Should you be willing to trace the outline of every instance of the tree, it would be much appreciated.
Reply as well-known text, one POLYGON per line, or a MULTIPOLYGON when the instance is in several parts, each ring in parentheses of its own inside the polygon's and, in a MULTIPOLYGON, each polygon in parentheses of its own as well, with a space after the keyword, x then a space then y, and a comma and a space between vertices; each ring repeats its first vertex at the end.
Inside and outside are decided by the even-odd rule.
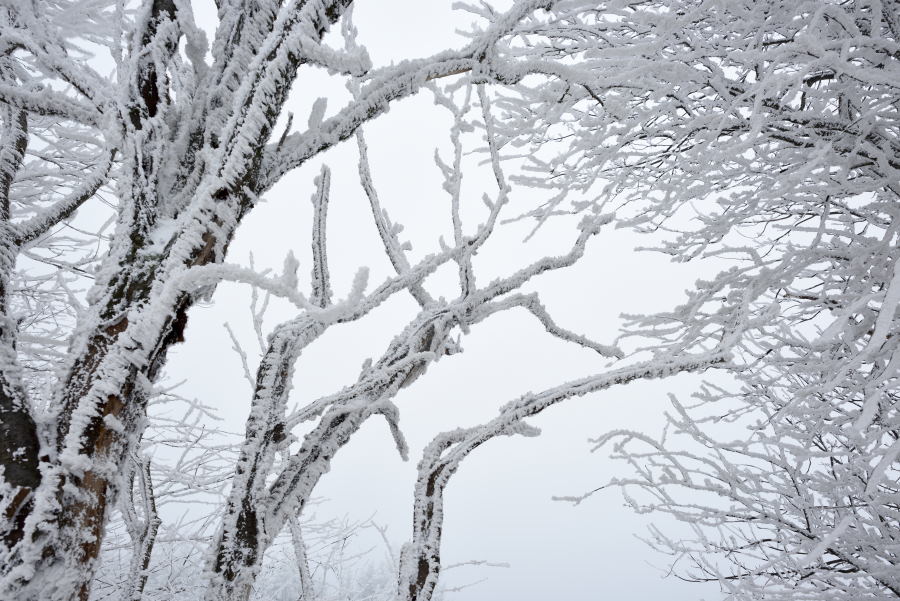
POLYGON ((556 200, 537 215, 548 215, 573 187, 600 183, 597 205, 621 201, 634 212, 618 216, 648 231, 671 232, 660 249, 680 260, 729 260, 730 268, 697 285, 684 305, 665 314, 634 318, 630 333, 657 350, 683 351, 687 344, 714 344, 723 328, 735 323, 741 334, 727 368, 735 380, 709 382, 689 408, 675 400, 665 438, 657 440, 639 432, 611 432, 598 439, 634 468, 634 476, 617 479, 638 511, 667 513, 694 528, 694 539, 666 537, 664 525, 653 529, 653 544, 694 566, 682 573, 689 579, 718 581, 733 599, 890 599, 900 594, 896 540, 898 521, 897 305, 899 289, 897 219, 900 167, 898 4, 859 2, 669 2, 626 9, 628 28, 614 24, 584 44, 613 49, 631 43, 626 82, 614 79, 597 88, 565 89, 569 104, 549 117, 516 109, 508 133, 529 126, 537 146, 558 134, 560 120, 590 139, 539 163, 559 174, 555 179, 531 182, 559 190, 556 200), (593 97, 604 109, 585 109, 585 98, 593 97))
MULTIPOLYGON (((780 398, 788 415, 815 397, 803 383, 782 388, 781 373, 816 379, 820 396, 834 394, 821 375, 825 356, 861 382, 846 395, 891 441, 892 419, 894 289, 896 186, 898 170, 896 8, 892 3, 616 2, 518 0, 504 13, 485 5, 466 7, 478 20, 461 49, 377 68, 356 41, 349 0, 221 1, 212 44, 194 22, 189 2, 156 0, 131 5, 57 0, 39 4, 2 5, 0 188, 4 234, 0 455, 0 594, 17 599, 88 599, 104 532, 117 498, 145 491, 142 511, 124 515, 135 544, 132 565, 138 598, 155 537, 152 478, 140 453, 149 403, 171 347, 183 339, 190 309, 223 281, 244 282, 297 305, 297 316, 273 329, 257 372, 245 432, 209 556, 206 599, 247 599, 259 574, 264 553, 303 510, 335 454, 373 415, 386 418, 402 455, 407 454, 393 398, 436 361, 459 350, 457 336, 499 312, 519 308, 534 314, 550 334, 624 361, 611 369, 509 402, 489 423, 439 434, 421 457, 413 510, 413 536, 398 558, 398 598, 430 600, 439 578, 444 488, 462 460, 489 439, 536 432, 524 420, 563 400, 631 381, 711 368, 728 369, 767 402, 780 398), (675 233, 661 247, 680 260, 741 252, 749 261, 697 287, 683 308, 636 324, 636 334, 656 339, 647 354, 599 344, 556 325, 537 297, 520 289, 533 278, 579 261, 592 237, 614 219, 617 225, 675 233), (331 293, 326 227, 331 172, 321 171, 313 200, 312 272, 308 294, 298 292, 297 260, 289 256, 279 277, 225 262, 229 243, 258 200, 291 170, 355 136, 361 184, 395 276, 369 291, 362 270, 346 300, 331 293), (450 239, 422 258, 410 254, 377 197, 361 128, 398 100, 426 90, 453 114, 452 157, 441 166, 450 200, 450 239), (405 293, 420 307, 380 358, 364 366, 356 382, 290 415, 286 409, 296 360, 329 327, 358 320, 391 296, 405 293), (583 218, 568 252, 532 262, 486 284, 476 279, 476 255, 509 212, 510 182, 553 191, 549 202, 525 213, 541 222, 563 212, 581 213, 583 218), (288 95, 309 93, 302 76, 314 66, 346 80, 354 98, 330 117, 321 99, 298 132, 283 111, 288 95), (470 138, 480 138, 495 184, 476 228, 462 221, 461 156, 470 138), (111 197, 114 231, 101 224, 64 237, 57 228, 81 206, 111 197), (458 271, 458 296, 449 301, 430 292, 426 278, 447 264, 458 271), (809 344, 807 332, 828 310, 838 319, 820 343, 809 344), (517 144, 534 174, 507 178, 517 144), (47 358, 65 340, 65 367, 48 377, 47 358), (109 53, 116 67, 108 78, 88 58, 109 53), (301 441, 291 437, 295 425, 317 420, 301 441), (328 32, 338 22, 344 35, 335 47, 328 32), (738 247, 732 240, 748 231, 757 239, 738 247), (86 297, 76 289, 86 276, 93 280, 86 297), (853 332, 866 332, 862 346, 850 344, 853 332), (820 267, 847 270, 835 279, 820 267), (697 207, 696 222, 683 216, 697 207)), ((819 423, 801 411, 793 418, 819 436, 819 423)), ((294 536, 298 559, 303 554, 302 533, 294 536)))
MULTIPOLYGON (((287 298, 301 309, 298 317, 275 328, 258 372, 244 439, 211 561, 208 599, 248 597, 266 547, 306 503, 333 455, 369 416, 384 415, 405 453, 391 397, 421 374, 430 362, 454 351, 453 335, 502 310, 520 307, 532 312, 551 333, 613 356, 618 352, 556 327, 535 296, 515 291, 533 276, 574 263, 605 219, 586 219, 569 253, 541 260, 486 285, 476 285, 471 257, 489 237, 509 194, 495 142, 486 83, 513 84, 532 70, 501 50, 551 2, 518 2, 507 13, 490 13, 463 49, 376 70, 355 42, 347 19, 345 48, 333 49, 320 42, 326 31, 348 11, 349 1, 219 3, 219 25, 209 48, 186 3, 154 0, 129 10, 100 3, 13 4, 3 7, 4 198, 5 300, 3 384, 3 595, 23 599, 87 599, 105 527, 122 484, 136 477, 151 498, 147 465, 136 457, 153 386, 171 346, 182 340, 189 309, 224 279, 245 281, 287 298), (360 137, 362 183, 371 201, 374 219, 398 275, 367 293, 362 271, 349 299, 332 301, 325 248, 329 171, 322 171, 314 201, 313 279, 309 296, 296 291, 296 261, 288 259, 283 276, 273 278, 223 263, 230 239, 258 198, 292 168, 358 132, 360 125, 435 79, 466 74, 467 99, 456 106, 435 87, 439 97, 456 111, 455 158, 445 169, 453 210, 453 243, 415 263, 406 258, 395 228, 381 210, 365 166, 365 146, 360 137), (17 256, 54 239, 39 239, 83 204, 103 192, 114 197, 115 226, 98 256, 59 266, 61 273, 92 272, 93 283, 68 339, 68 362, 39 397, 26 394, 27 383, 41 379, 38 371, 21 372, 14 299, 36 288, 29 282, 12 289, 17 256), (351 321, 406 289, 422 308, 380 359, 367 366, 356 383, 292 416, 284 415, 293 364, 304 347, 331 325, 351 321), (466 115, 475 89, 498 189, 482 225, 469 234, 459 219, 460 133, 471 126, 466 115), (354 80, 355 100, 327 119, 320 103, 302 132, 273 133, 281 110, 302 64, 320 66, 354 80), (452 301, 431 298, 421 281, 442 264, 458 264, 461 294, 452 301), (286 458, 276 461, 292 424, 315 417, 319 423, 286 458), (111 49, 115 74, 106 78, 77 56, 111 49)), ((412 598, 430 598, 438 572, 439 495, 451 470, 423 464, 423 480, 431 481, 443 470, 439 487, 426 483, 416 512, 417 536, 401 558, 401 589, 412 598)), ((147 503, 142 526, 131 521, 137 544, 136 566, 146 566, 155 530, 152 504, 147 503)), ((491 435, 526 431, 519 420, 541 407, 528 405, 494 425, 491 435)), ((611 377, 615 380, 659 374, 659 368, 644 366, 611 377)), ((610 375, 582 384, 584 390, 609 385, 610 375)), ((683 361, 685 369, 706 365, 705 357, 683 361)), ((78 299, 66 288, 62 303, 78 299)))

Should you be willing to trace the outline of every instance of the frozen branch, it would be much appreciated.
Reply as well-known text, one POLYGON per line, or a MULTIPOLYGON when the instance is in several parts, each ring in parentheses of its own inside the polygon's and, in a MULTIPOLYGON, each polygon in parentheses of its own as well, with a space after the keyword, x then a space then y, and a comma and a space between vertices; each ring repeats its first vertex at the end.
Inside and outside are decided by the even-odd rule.
POLYGON ((316 181, 316 191, 312 199, 314 208, 312 246, 312 259, 313 263, 312 282, 312 289, 310 295, 310 303, 323 308, 328 306, 331 302, 330 277, 328 267, 326 245, 326 219, 328 206, 330 186, 330 170, 324 165, 316 181))

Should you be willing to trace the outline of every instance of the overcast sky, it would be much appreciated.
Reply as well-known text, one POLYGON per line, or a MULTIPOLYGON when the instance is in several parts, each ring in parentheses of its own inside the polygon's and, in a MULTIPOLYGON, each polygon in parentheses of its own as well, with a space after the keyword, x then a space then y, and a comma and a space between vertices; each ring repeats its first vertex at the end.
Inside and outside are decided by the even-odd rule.
MULTIPOLYGON (((692 375, 659 382, 645 382, 566 402, 531 422, 544 430, 540 438, 501 438, 469 456, 448 487, 443 555, 446 564, 478 559, 512 564, 509 569, 461 568, 445 575, 448 586, 489 578, 450 597, 459 601, 515 599, 520 601, 620 599, 677 601, 721 598, 715 586, 688 584, 664 577, 668 559, 654 553, 634 536, 645 533, 647 520, 630 512, 617 490, 609 489, 576 507, 550 499, 590 491, 625 469, 610 462, 602 452, 590 454, 589 438, 623 427, 657 435, 669 392, 687 396, 698 380, 692 375)), ((478 424, 494 416, 499 406, 521 394, 601 371, 607 362, 593 352, 550 338, 533 318, 520 311, 502 314, 479 326, 463 339, 464 354, 445 358, 397 398, 403 428, 411 447, 409 463, 400 461, 384 420, 372 420, 338 455, 317 493, 330 501, 319 513, 364 518, 374 515, 397 546, 409 536, 416 461, 423 446, 441 430, 478 424)), ((300 275, 308 281, 312 181, 323 161, 333 169, 333 186, 329 217, 329 256, 336 295, 345 293, 358 266, 371 267, 373 287, 390 273, 356 175, 356 145, 346 143, 284 178, 249 217, 231 248, 229 261, 245 263, 251 251, 258 267, 279 269, 289 249, 301 260, 300 275)), ((544 277, 534 286, 559 324, 608 344, 616 334, 622 312, 638 313, 670 308, 698 275, 694 266, 672 265, 663 256, 632 251, 647 241, 627 232, 609 229, 596 238, 584 260, 571 269, 544 277)), ((404 224, 416 257, 437 250, 437 233, 448 233, 449 202, 432 159, 435 146, 447 150, 448 116, 425 93, 401 103, 366 128, 375 183, 391 218, 404 224)), ((222 323, 229 322, 249 350, 256 350, 247 309, 247 287, 220 285, 212 304, 192 310, 186 343, 173 351, 167 372, 170 381, 188 380, 179 391, 219 407, 229 429, 242 430, 251 393, 222 323)), ((412 299, 399 296, 358 324, 336 327, 310 346, 299 361, 292 400, 301 403, 342 388, 355 378, 364 359, 380 355, 393 335, 415 314, 412 299)), ((360 0, 355 9, 356 26, 376 65, 427 55, 461 43, 453 31, 470 21, 441 0, 360 0)), ((575 235, 572 221, 551 222, 528 245, 521 242, 531 224, 509 224, 478 258, 482 281, 522 266, 526 258, 565 252, 575 235)), ((288 107, 303 124, 316 96, 329 97, 328 115, 346 102, 347 94, 324 73, 303 72, 288 107)), ((494 193, 493 182, 483 170, 474 169, 465 175, 463 200, 481 209, 481 192, 494 193)), ((210 31, 215 21, 212 2, 195 1, 198 22, 210 31)), ((515 188, 512 194, 513 207, 524 207, 540 198, 536 192, 515 188)), ((455 274, 451 269, 428 282, 452 294, 455 274)), ((290 308, 276 304, 267 319, 269 327, 294 315, 290 308)))

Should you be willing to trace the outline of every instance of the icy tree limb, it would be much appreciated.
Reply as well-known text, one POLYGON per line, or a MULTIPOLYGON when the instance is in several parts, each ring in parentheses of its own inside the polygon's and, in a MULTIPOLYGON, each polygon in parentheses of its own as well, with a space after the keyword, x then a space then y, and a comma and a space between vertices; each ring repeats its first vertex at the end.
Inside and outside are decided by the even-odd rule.
MULTIPOLYGON (((257 559, 299 506, 301 512, 322 475, 328 470, 334 456, 372 415, 383 414, 387 418, 401 454, 405 456, 405 444, 398 428, 395 408, 390 402, 401 388, 408 386, 424 372, 430 363, 446 353, 451 329, 490 315, 491 310, 479 317, 478 309, 491 301, 516 289, 541 273, 569 266, 583 255, 585 244, 608 219, 601 218, 593 223, 585 223, 570 252, 563 256, 544 258, 508 277, 499 279, 450 303, 436 303, 425 308, 392 343, 378 362, 365 368, 356 386, 332 399, 328 408, 316 401, 311 416, 326 409, 317 426, 305 436, 299 450, 290 457, 269 487, 263 503, 260 496, 238 513, 247 517, 234 522, 234 529, 223 528, 226 538, 219 538, 214 572, 218 575, 213 581, 211 599, 221 595, 220 591, 234 590, 243 599, 260 568, 257 559), (242 530, 240 524, 253 524, 242 530)), ((497 212, 469 244, 476 248, 485 241, 497 212)))
POLYGON ((45 233, 51 228, 68 218, 83 204, 88 200, 107 182, 109 173, 115 156, 115 150, 111 150, 101 161, 94 170, 89 173, 81 186, 37 215, 24 222, 16 223, 14 227, 15 241, 17 245, 26 245, 45 233))
POLYGON ((301 590, 299 599, 303 601, 314 601, 316 596, 309 566, 304 538, 303 539, 302 529, 298 521, 300 518, 295 518, 288 521, 291 534, 291 538, 300 579, 300 586, 301 590))
MULTIPOLYGON (((148 570, 159 527, 162 521, 158 514, 150 467, 150 458, 144 457, 137 462, 135 469, 138 480, 143 517, 142 522, 138 525, 132 508, 131 513, 132 522, 129 526, 129 533, 132 537, 134 547, 125 588, 122 595, 122 601, 140 601, 149 575, 148 570)), ((130 479, 129 485, 133 486, 134 472, 130 479)))
POLYGON ((26 90, 22 87, 0 82, 0 101, 10 106, 38 115, 63 118, 74 122, 97 127, 102 126, 102 115, 93 107, 49 89, 26 90))
MULTIPOLYGON (((397 274, 402 274, 410 271, 410 266, 401 243, 398 238, 399 226, 390 222, 386 212, 381 206, 372 178, 368 157, 368 151, 363 132, 361 127, 356 133, 359 156, 358 168, 361 185, 369 201, 373 219, 387 255, 397 274)), ((422 308, 433 301, 421 284, 417 283, 409 287, 410 293, 422 308)))
POLYGON ((320 175, 316 179, 316 191, 312 199, 314 209, 312 243, 312 260, 313 264, 312 281, 312 289, 310 295, 310 303, 324 308, 331 303, 330 277, 327 259, 326 238, 326 219, 328 207, 331 175, 328 167, 323 165, 320 175))
POLYGON ((519 306, 527 310, 539 320, 548 333, 562 340, 572 342, 595 351, 603 356, 620 359, 624 358, 624 353, 617 347, 613 345, 604 345, 596 342, 584 336, 560 327, 553 320, 536 293, 513 295, 485 306, 483 310, 491 313, 503 311, 514 306, 519 306))
POLYGON ((451 477, 465 458, 478 447, 497 436, 519 434, 533 437, 538 431, 525 423, 523 419, 537 414, 549 407, 569 398, 581 396, 640 379, 662 378, 688 371, 702 371, 726 360, 728 354, 718 351, 703 356, 664 358, 592 376, 535 394, 527 394, 505 405, 497 418, 477 427, 446 432, 437 436, 425 449, 418 467, 413 515, 413 541, 405 545, 401 555, 398 596, 404 601, 429 601, 432 597, 441 571, 440 556, 440 545, 444 514, 443 493, 451 477))
MULTIPOLYGON (((364 86, 355 100, 333 117, 323 121, 321 125, 304 133, 289 136, 277 151, 269 149, 265 162, 265 175, 261 179, 261 190, 268 189, 288 171, 303 163, 310 157, 352 135, 360 124, 383 113, 392 101, 414 94, 425 82, 438 78, 471 71, 488 58, 488 50, 503 37, 511 32, 519 22, 538 9, 548 9, 554 4, 554 0, 529 0, 516 2, 509 11, 497 17, 488 29, 471 42, 463 50, 442 52, 429 58, 406 62, 370 73, 368 83, 364 86)), ((524 72, 517 75, 523 78, 524 72)))
POLYGON ((269 348, 261 360, 257 373, 256 385, 240 453, 215 548, 217 549, 213 570, 216 575, 207 591, 207 599, 228 598, 245 598, 253 582, 240 572, 238 566, 256 565, 261 557, 259 539, 264 536, 258 515, 262 502, 265 484, 280 443, 287 437, 284 421, 284 407, 288 397, 295 361, 304 348, 324 332, 325 327, 313 318, 303 316, 279 326, 270 338, 269 348))

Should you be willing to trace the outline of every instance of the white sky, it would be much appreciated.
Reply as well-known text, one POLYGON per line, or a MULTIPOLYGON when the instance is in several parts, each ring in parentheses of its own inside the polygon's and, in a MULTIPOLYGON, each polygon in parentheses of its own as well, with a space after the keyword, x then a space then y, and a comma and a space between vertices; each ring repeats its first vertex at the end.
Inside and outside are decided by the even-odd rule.
MULTIPOLYGON (((577 507, 550 500, 553 495, 581 494, 624 472, 600 453, 590 454, 588 439, 611 429, 625 428, 658 434, 668 391, 687 396, 698 379, 683 376, 663 382, 644 382, 564 403, 531 422, 543 429, 542 437, 499 439, 474 452, 448 486, 443 557, 448 564, 472 559, 511 563, 510 569, 462 568, 448 573, 445 582, 451 586, 488 577, 487 581, 452 595, 458 601, 514 599, 521 601, 619 599, 680 601, 721 598, 715 586, 687 584, 673 578, 662 579, 668 562, 633 537, 645 533, 646 519, 633 515, 616 489, 607 490, 577 507)), ((591 351, 550 338, 534 319, 519 311, 494 317, 463 339, 464 354, 445 358, 397 398, 402 426, 412 448, 408 464, 399 459, 384 421, 375 418, 340 452, 317 492, 330 501, 319 513, 364 518, 374 514, 397 546, 409 535, 416 460, 423 446, 438 432, 458 426, 472 426, 494 416, 499 406, 526 391, 536 391, 602 370, 605 361, 591 351)), ((247 219, 230 251, 229 261, 244 263, 252 250, 257 267, 279 269, 288 249, 301 260, 301 281, 308 280, 311 183, 323 160, 332 167, 333 186, 329 217, 329 250, 335 294, 345 293, 356 269, 364 264, 372 269, 371 286, 390 274, 356 176, 356 145, 347 143, 284 178, 247 219)), ((632 252, 634 245, 647 243, 628 232, 604 230, 578 266, 543 278, 534 286, 559 324, 607 343, 613 341, 621 312, 648 312, 672 306, 698 274, 694 265, 672 265, 663 256, 632 252)), ((436 232, 448 232, 449 204, 431 157, 436 146, 447 149, 448 113, 434 106, 428 94, 402 102, 366 128, 374 179, 383 203, 420 256, 437 249, 436 232)), ((242 430, 251 392, 222 324, 228 320, 250 351, 255 349, 249 321, 247 287, 221 285, 211 305, 192 310, 186 343, 172 351, 167 372, 170 381, 189 380, 179 391, 219 407, 229 429, 242 430)), ((359 323, 335 328, 313 344, 299 360, 292 401, 303 402, 334 391, 354 380, 365 357, 377 358, 397 329, 415 314, 412 300, 399 296, 359 323)), ((355 11, 356 26, 376 65, 423 56, 460 43, 453 30, 470 21, 439 0, 360 0, 355 11)), ((576 234, 571 222, 552 223, 525 247, 520 241, 530 225, 512 225, 478 258, 482 281, 522 265, 524 257, 563 252, 576 234)), ((301 125, 317 95, 331 97, 329 115, 347 99, 325 73, 303 71, 290 104, 301 125)), ((482 191, 494 194, 493 181, 482 172, 466 173, 463 199, 479 206, 482 191)), ((215 22, 211 2, 195 2, 198 23, 208 29, 215 22)), ((266 323, 271 326, 294 315, 290 309, 276 304, 266 323)), ((515 188, 511 199, 521 207, 537 198, 534 193, 515 188)), ((443 278, 452 285, 454 272, 443 278)))

